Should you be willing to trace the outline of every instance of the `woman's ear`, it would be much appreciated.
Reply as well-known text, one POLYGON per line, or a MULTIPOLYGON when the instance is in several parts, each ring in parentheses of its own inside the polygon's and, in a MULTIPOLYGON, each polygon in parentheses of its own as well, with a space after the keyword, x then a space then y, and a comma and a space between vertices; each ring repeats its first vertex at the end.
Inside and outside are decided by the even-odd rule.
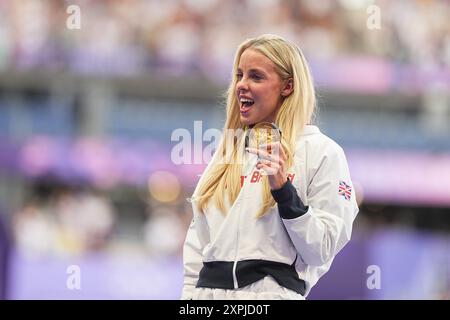
POLYGON ((293 80, 294 79, 290 78, 284 81, 284 85, 282 89, 281 94, 283 97, 287 97, 288 96, 293 92, 294 88, 293 84, 293 80))

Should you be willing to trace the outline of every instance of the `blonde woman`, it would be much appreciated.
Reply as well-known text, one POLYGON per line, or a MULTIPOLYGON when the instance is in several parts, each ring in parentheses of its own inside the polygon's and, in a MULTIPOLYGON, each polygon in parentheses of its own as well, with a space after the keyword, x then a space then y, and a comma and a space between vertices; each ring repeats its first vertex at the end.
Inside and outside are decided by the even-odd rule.
POLYGON ((224 130, 245 132, 234 139, 222 139, 212 159, 203 173, 191 198, 194 216, 184 243, 184 285, 181 299, 304 299, 322 275, 328 271, 335 256, 351 238, 352 226, 358 209, 345 155, 341 147, 321 132, 318 127, 310 125, 316 103, 313 82, 307 63, 300 49, 293 43, 275 35, 264 35, 244 41, 237 50, 227 100, 227 117, 224 130), (248 132, 261 123, 269 123, 280 130, 280 141, 269 141, 262 149, 248 144, 248 132))

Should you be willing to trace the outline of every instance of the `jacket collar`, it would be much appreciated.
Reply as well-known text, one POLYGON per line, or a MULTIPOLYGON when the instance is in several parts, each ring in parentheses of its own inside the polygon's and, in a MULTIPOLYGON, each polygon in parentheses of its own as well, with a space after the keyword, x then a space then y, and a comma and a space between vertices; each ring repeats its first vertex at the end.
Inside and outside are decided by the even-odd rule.
POLYGON ((308 135, 318 133, 320 133, 320 129, 317 126, 313 125, 306 125, 302 135, 308 135))

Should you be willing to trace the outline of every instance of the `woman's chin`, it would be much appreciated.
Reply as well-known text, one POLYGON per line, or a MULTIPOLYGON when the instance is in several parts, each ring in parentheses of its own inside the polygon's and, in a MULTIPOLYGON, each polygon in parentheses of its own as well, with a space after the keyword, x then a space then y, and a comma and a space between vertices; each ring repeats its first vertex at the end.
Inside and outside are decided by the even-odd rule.
POLYGON ((241 114, 240 116, 240 120, 243 125, 251 125, 255 123, 255 122, 253 118, 254 117, 245 116, 241 114))
POLYGON ((255 122, 250 119, 244 118, 242 116, 240 120, 242 125, 246 126, 250 126, 254 124, 254 123, 255 122))

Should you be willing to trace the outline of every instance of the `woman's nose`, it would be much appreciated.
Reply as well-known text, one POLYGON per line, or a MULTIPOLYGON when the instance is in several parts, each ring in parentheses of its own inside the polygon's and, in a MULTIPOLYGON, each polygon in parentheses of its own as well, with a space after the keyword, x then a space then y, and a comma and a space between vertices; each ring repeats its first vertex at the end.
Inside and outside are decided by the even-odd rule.
POLYGON ((241 79, 237 82, 236 89, 239 91, 247 91, 248 89, 248 85, 247 81, 243 78, 241 79))

